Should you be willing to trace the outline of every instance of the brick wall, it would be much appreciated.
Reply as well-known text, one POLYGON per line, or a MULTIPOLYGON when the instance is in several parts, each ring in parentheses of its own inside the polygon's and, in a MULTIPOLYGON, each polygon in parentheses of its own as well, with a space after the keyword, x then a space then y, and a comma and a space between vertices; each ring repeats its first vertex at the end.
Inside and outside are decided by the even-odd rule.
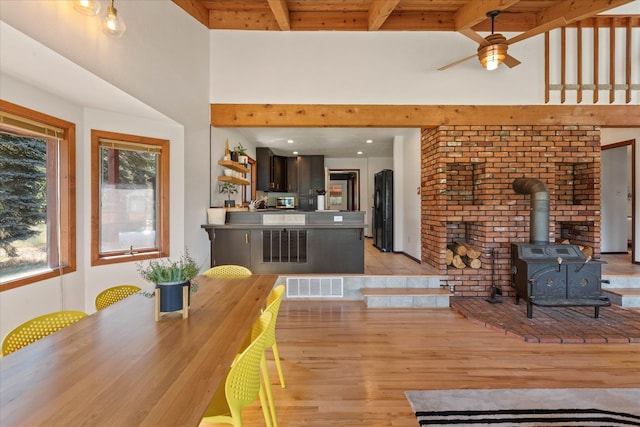
POLYGON ((512 187, 514 179, 523 177, 539 179, 547 185, 550 195, 550 242, 559 242, 566 239, 572 243, 594 247, 594 256, 599 257, 600 245, 600 132, 598 126, 550 126, 546 125, 496 126, 444 126, 422 130, 421 144, 422 228, 422 261, 438 269, 456 289, 456 295, 469 296, 488 296, 492 282, 503 289, 504 295, 512 294, 511 275, 510 242, 529 242, 529 195, 516 194, 512 187), (455 268, 446 265, 446 247, 457 241, 463 241, 480 249, 482 265, 481 269, 455 268))

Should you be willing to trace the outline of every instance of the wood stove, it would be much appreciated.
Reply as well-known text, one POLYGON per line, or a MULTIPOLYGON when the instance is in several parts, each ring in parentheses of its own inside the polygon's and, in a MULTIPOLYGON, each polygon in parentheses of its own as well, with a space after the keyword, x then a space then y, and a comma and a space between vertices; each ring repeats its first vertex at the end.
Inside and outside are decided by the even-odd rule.
POLYGON ((533 311, 533 305, 546 306, 594 306, 595 311, 594 317, 599 318, 599 306, 609 306, 611 302, 601 293, 601 261, 594 261, 584 255, 577 245, 553 244, 512 244, 512 266, 513 280, 512 284, 516 292, 516 305, 522 297, 527 303, 527 317, 532 319, 533 311))
POLYGON ((516 295, 516 305, 522 297, 527 303, 527 318, 533 318, 533 305, 546 306, 594 306, 594 317, 598 319, 600 306, 610 306, 610 301, 601 293, 601 269, 602 261, 595 261, 585 255, 577 245, 548 243, 549 204, 548 191, 545 184, 535 179, 519 178, 514 181, 513 187, 516 192, 523 194, 531 194, 530 244, 511 243, 512 282, 516 295))

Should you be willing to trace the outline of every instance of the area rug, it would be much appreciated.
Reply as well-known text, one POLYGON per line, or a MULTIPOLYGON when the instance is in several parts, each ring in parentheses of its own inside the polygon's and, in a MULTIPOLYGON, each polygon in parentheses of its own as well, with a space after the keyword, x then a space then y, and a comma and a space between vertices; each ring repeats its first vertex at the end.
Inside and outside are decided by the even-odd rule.
POLYGON ((640 388, 628 389, 597 389, 591 388, 577 389, 518 389, 405 391, 420 426, 447 426, 451 425, 492 426, 640 426, 640 388))

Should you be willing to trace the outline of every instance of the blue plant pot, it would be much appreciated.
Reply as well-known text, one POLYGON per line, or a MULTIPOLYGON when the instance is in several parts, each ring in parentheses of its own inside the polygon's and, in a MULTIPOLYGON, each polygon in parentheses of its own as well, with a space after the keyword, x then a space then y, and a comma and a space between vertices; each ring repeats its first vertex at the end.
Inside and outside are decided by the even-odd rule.
MULTIPOLYGON (((160 312, 171 312, 181 310, 183 307, 183 287, 190 287, 190 281, 184 281, 182 282, 177 282, 159 283, 155 286, 160 290, 160 312)), ((190 289, 188 292, 188 300, 190 300, 190 289)))

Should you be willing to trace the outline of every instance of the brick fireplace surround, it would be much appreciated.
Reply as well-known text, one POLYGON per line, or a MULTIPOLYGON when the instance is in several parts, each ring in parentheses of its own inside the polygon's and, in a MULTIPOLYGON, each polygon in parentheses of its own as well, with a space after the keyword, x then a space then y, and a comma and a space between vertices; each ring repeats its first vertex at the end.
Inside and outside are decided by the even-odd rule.
POLYGON ((548 186, 550 201, 549 241, 554 242, 568 240, 572 243, 592 247, 595 259, 600 256, 600 161, 601 151, 599 126, 523 125, 460 126, 452 125, 422 130, 421 143, 422 230, 421 234, 422 261, 434 267, 454 286, 456 296, 489 296, 492 283, 502 289, 505 296, 512 295, 510 244, 529 242, 529 196, 515 193, 511 186, 515 178, 536 178, 548 186), (446 265, 446 247, 457 241, 463 241, 480 249, 482 265, 480 269, 465 268, 461 269, 446 265))

